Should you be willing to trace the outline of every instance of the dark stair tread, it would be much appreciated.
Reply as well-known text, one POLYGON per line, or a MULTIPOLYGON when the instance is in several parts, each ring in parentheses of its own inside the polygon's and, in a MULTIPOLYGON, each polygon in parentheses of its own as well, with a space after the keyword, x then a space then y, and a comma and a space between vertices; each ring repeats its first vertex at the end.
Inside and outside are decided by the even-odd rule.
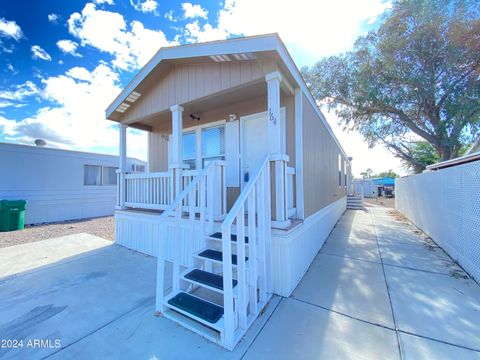
MULTIPOLYGON (((199 253, 199 256, 207 258, 218 261, 223 261, 223 256, 222 252, 214 250, 208 249, 199 253)), ((232 264, 237 265, 237 255, 233 254, 232 255, 232 264)), ((247 261, 249 257, 245 257, 245 261, 247 261)))
POLYGON ((206 301, 183 292, 180 292, 168 301, 169 304, 191 314, 208 322, 213 324, 217 322, 223 316, 224 310, 223 308, 219 306, 206 301))
MULTIPOLYGON (((217 232, 211 235, 210 236, 210 237, 218 239, 222 239, 222 234, 221 232, 217 232)), ((231 241, 233 242, 237 242, 237 235, 235 234, 231 234, 231 241)), ((248 243, 248 236, 245 236, 245 243, 249 244, 248 243)))
MULTIPOLYGON (((215 274, 198 269, 194 269, 188 273, 183 277, 209 286, 223 291, 223 276, 215 274)), ((237 284, 237 280, 232 279, 232 284, 234 288, 237 284)))

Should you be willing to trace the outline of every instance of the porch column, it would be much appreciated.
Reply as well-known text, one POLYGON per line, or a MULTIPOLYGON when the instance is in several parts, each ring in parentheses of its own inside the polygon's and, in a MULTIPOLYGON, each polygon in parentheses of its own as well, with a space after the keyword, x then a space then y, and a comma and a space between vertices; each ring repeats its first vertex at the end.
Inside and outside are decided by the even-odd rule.
POLYGON ((183 117, 183 107, 179 105, 175 105, 170 108, 172 115, 172 153, 170 157, 171 161, 169 164, 169 169, 171 172, 172 177, 171 192, 173 196, 172 202, 177 195, 181 192, 181 182, 182 170, 184 167, 182 155, 182 139, 183 117))
POLYGON ((266 75, 267 88, 268 116, 268 145, 272 163, 274 170, 274 190, 275 202, 273 226, 279 228, 287 228, 290 224, 287 213, 287 198, 286 194, 287 188, 287 178, 286 169, 289 158, 286 154, 282 153, 281 144, 282 138, 280 110, 280 86, 282 77, 279 71, 275 71, 266 75))
POLYGON ((117 171, 118 176, 117 179, 117 209, 125 209, 126 193, 125 181, 125 177, 127 169, 127 159, 126 142, 127 126, 123 124, 120 124, 119 129, 119 167, 117 171))

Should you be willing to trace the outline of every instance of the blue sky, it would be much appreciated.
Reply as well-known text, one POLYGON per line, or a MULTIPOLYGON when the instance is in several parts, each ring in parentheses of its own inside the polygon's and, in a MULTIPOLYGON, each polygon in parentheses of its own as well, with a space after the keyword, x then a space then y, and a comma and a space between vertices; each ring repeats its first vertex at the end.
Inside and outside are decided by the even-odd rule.
MULTIPOLYGON (((355 38, 378 25, 379 16, 390 5, 382 0, 344 0, 330 1, 300 0, 289 2, 247 0, 205 1, 108 0, 72 1, 43 0, 30 2, 26 12, 24 3, 17 1, 4 1, 0 10, 0 141, 32 144, 35 138, 44 138, 50 146, 117 154, 118 135, 115 126, 104 119, 104 110, 123 87, 160 47, 271 32, 278 32, 286 44, 298 66, 309 65, 322 57, 350 50, 355 38)), ((358 153, 367 152, 359 135, 342 133, 333 114, 326 115, 347 151, 358 153), (357 145, 352 149, 345 142, 357 145)), ((145 158, 146 138, 142 132, 130 132, 129 137, 129 155, 145 158)), ((386 159, 392 159, 385 150, 377 149, 367 154, 375 170, 383 170, 386 159)), ((364 170, 363 162, 358 162, 358 172, 364 170)))

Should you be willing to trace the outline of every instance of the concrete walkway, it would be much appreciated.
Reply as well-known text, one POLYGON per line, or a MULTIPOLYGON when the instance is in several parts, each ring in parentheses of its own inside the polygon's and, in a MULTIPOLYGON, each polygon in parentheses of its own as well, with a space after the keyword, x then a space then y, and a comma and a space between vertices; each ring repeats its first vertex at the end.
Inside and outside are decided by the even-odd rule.
POLYGON ((46 347, 0 348, 0 358, 59 359, 100 358, 131 359, 413 359, 480 359, 480 287, 455 265, 444 252, 387 208, 371 207, 364 211, 347 211, 338 223, 307 273, 290 298, 274 297, 269 306, 232 353, 161 317, 153 317, 156 259, 129 250, 87 234, 72 238, 59 238, 0 250, 0 339, 52 339, 52 346, 46 347), (61 347, 55 347, 55 339, 61 340, 61 347))
POLYGON ((290 298, 283 299, 271 318, 247 353, 245 358, 258 359, 413 359, 480 359, 480 287, 463 272, 444 252, 391 209, 373 205, 364 211, 347 211, 337 224, 306 274, 290 298))

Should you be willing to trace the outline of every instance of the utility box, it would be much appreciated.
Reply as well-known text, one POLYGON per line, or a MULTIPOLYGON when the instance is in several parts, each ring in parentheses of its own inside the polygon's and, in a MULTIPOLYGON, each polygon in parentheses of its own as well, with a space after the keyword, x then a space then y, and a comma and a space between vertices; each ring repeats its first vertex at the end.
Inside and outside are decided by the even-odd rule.
POLYGON ((24 200, 0 200, 0 232, 19 230, 24 228, 25 211, 27 202, 24 200))

